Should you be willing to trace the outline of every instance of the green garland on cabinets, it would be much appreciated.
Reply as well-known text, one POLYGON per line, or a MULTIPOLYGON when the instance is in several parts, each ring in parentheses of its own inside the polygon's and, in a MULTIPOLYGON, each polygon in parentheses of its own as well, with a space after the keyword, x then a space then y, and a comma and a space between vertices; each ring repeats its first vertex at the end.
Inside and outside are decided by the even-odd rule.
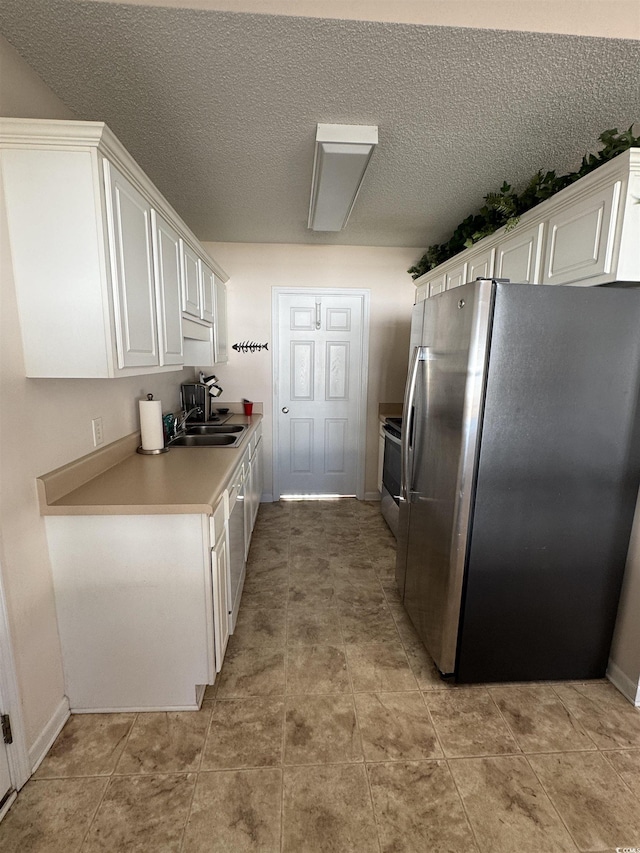
POLYGON ((544 173, 540 170, 532 177, 520 194, 516 193, 510 184, 504 182, 499 191, 486 195, 483 207, 475 214, 470 215, 459 224, 448 242, 430 246, 420 260, 408 270, 414 280, 505 225, 507 231, 517 225, 520 215, 631 147, 640 147, 640 136, 634 137, 632 124, 627 131, 620 133, 616 128, 605 131, 598 137, 604 147, 598 153, 584 155, 579 170, 559 177, 554 170, 544 173))

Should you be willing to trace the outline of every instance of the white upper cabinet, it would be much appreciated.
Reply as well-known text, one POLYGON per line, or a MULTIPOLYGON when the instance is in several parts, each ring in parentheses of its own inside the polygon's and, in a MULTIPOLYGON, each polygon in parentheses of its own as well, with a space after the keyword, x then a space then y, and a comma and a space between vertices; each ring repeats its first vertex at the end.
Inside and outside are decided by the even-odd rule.
POLYGON ((438 275, 433 279, 428 282, 428 296, 432 296, 444 291, 446 288, 446 283, 447 283, 445 275, 438 275))
POLYGON ((502 228, 416 280, 416 302, 441 291, 443 280, 447 289, 480 276, 507 278, 513 282, 556 285, 594 286, 617 282, 640 282, 640 162, 640 148, 633 148, 621 154, 521 216, 517 226, 508 230, 502 228))
POLYGON ((454 266, 445 272, 445 289, 448 290, 464 284, 467 280, 467 265, 465 261, 454 266))
POLYGON ((118 367, 159 366, 158 336, 152 242, 151 206, 142 195, 115 167, 105 161, 104 165, 108 192, 108 230, 114 288, 114 301, 116 309, 116 330, 118 367))
MULTIPOLYGON (((207 256, 198 241, 108 128, 101 122, 0 119, 0 156, 13 270, 27 377, 104 378, 177 370, 184 366, 182 312, 187 311, 206 328, 199 266, 207 256)), ((206 316, 212 339, 213 283, 211 286, 206 316)), ((228 276, 208 257, 206 267, 225 282, 228 276)))
POLYGON ((202 305, 202 319, 212 323, 214 319, 215 277, 213 272, 201 258, 199 264, 202 305))
POLYGON ((182 246, 183 278, 183 311, 190 316, 200 319, 202 315, 202 297, 200 283, 198 254, 187 245, 183 241, 182 246))
POLYGON ((559 210, 547 220, 547 238, 542 283, 547 284, 564 284, 600 277, 612 271, 615 230, 622 181, 615 181, 579 199, 572 204, 559 210))
POLYGON ((152 211, 152 223, 154 243, 154 255, 157 285, 157 307, 160 357, 163 365, 175 364, 180 365, 184 364, 181 310, 181 240, 176 230, 156 211, 152 211))
POLYGON ((481 250, 472 254, 467 261, 467 270, 466 281, 474 281, 478 278, 489 278, 493 275, 495 251, 493 247, 487 249, 481 250))
POLYGON ((540 279, 540 257, 544 224, 540 223, 527 228, 519 229, 517 234, 506 233, 497 248, 495 271, 495 278, 507 278, 511 281, 522 283, 538 283, 540 279))
POLYGON ((215 363, 226 363, 228 359, 227 324, 227 303, 226 286, 224 282, 216 276, 215 279, 215 336, 214 340, 215 350, 215 363))

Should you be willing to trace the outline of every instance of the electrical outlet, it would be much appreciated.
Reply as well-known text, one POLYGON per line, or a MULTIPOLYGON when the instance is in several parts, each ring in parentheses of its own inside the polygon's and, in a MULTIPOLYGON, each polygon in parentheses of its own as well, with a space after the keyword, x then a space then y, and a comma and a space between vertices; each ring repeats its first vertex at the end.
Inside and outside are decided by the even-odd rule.
POLYGON ((94 446, 96 447, 103 444, 104 440, 103 427, 103 422, 102 417, 93 418, 92 422, 93 438, 94 446))

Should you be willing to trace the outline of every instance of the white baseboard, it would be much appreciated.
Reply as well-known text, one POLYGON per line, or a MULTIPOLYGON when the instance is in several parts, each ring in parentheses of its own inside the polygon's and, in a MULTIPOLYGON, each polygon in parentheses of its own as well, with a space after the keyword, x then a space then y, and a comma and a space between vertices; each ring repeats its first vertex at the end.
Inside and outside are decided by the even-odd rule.
POLYGON ((610 659, 608 665, 606 676, 617 689, 636 707, 640 707, 640 683, 636 683, 633 679, 629 678, 615 662, 610 659))
POLYGON ((70 715, 69 704, 68 698, 65 696, 56 709, 50 720, 29 750, 29 760, 31 768, 31 772, 34 773, 41 763, 68 719, 70 715))
POLYGON ((380 501, 381 497, 380 491, 376 491, 370 492, 366 492, 364 499, 366 501, 380 501))
POLYGON ((0 823, 4 817, 8 812, 11 806, 17 797, 17 793, 14 791, 4 804, 0 812, 0 823))

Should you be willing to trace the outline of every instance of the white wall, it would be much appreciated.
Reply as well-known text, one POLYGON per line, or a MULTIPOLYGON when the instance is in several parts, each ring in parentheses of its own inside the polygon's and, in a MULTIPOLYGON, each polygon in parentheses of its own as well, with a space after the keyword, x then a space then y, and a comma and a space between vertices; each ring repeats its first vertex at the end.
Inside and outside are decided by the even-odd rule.
MULTIPOLYGON (((35 477, 93 451, 91 418, 102 416, 106 444, 137 429, 137 400, 149 391, 168 408, 178 408, 178 385, 193 378, 193 369, 159 376, 106 380, 38 380, 25 378, 6 222, 0 186, 0 383, 2 404, 0 410, 0 538, 4 546, 0 557, 28 749, 36 743, 64 697, 63 679, 51 575, 44 528, 36 497, 35 477)), ((0 35, 0 115, 13 117, 76 118, 0 35)))
POLYGON ((402 402, 407 366, 411 309, 415 296, 415 286, 406 271, 420 253, 419 249, 258 244, 204 243, 205 247, 229 274, 228 293, 229 344, 249 340, 261 343, 269 342, 269 352, 239 354, 230 349, 229 364, 217 366, 215 371, 225 392, 218 402, 239 400, 244 397, 264 402, 265 494, 272 494, 272 370, 271 338, 272 287, 324 288, 369 288, 371 293, 370 345, 367 420, 367 454, 365 492, 376 493, 378 430, 378 402, 402 402))

